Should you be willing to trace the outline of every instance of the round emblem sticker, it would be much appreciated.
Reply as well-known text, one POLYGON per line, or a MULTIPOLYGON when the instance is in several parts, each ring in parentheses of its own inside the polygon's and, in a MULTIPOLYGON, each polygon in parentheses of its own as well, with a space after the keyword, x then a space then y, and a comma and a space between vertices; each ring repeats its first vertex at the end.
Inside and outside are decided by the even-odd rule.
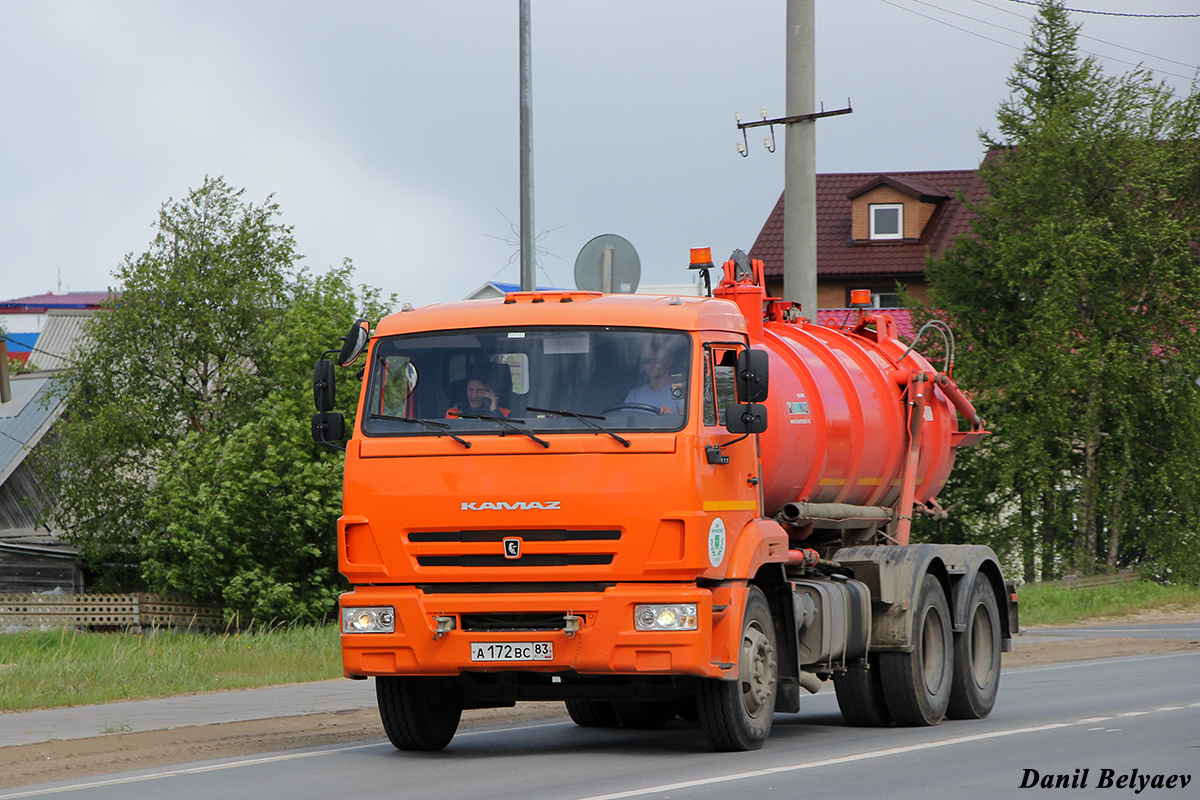
POLYGON ((710 564, 714 567, 718 567, 722 562, 724 557, 726 546, 726 533, 723 521, 719 518, 715 518, 710 527, 708 542, 708 553, 710 564))

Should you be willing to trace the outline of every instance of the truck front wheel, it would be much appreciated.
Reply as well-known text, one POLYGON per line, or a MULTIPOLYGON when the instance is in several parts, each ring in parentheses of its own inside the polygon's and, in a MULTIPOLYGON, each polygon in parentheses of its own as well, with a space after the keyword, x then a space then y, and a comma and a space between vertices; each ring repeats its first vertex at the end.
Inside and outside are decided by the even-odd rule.
POLYGON ((997 695, 1001 665, 1001 637, 998 604, 990 583, 984 575, 978 574, 975 579, 967 606, 967 629, 954 637, 954 668, 953 683, 947 716, 952 719, 980 719, 986 717, 993 708, 997 695))
POLYGON ((747 595, 737 667, 739 675, 735 681, 708 679, 703 681, 696 698, 700 724, 714 751, 747 751, 761 748, 770 731, 773 718, 777 680, 777 657, 774 628, 770 609, 761 591, 756 587, 751 587, 747 595))
POLYGON ((880 675, 888 711, 897 724, 904 726, 929 726, 938 724, 945 715, 949 703, 953 678, 953 644, 949 608, 942 586, 935 576, 926 574, 913 613, 913 648, 911 652, 879 652, 880 675))
POLYGON ((380 676, 376 679, 377 700, 383 726, 388 738, 398 750, 434 751, 443 749, 455 735, 464 705, 464 692, 458 681, 448 677, 380 676))

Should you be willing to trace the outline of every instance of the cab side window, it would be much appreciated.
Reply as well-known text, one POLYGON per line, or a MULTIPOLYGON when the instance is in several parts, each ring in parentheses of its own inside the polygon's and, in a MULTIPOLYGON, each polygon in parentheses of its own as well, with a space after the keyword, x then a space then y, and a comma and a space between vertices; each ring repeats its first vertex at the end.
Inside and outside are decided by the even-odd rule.
POLYGON ((704 422, 706 426, 725 425, 725 409, 736 401, 736 393, 735 380, 738 348, 732 345, 705 345, 704 378, 705 383, 704 402, 704 422))
POLYGON ((713 375, 711 347, 706 345, 703 360, 703 377, 704 383, 703 406, 703 425, 708 426, 716 426, 718 417, 716 409, 715 390, 713 375))

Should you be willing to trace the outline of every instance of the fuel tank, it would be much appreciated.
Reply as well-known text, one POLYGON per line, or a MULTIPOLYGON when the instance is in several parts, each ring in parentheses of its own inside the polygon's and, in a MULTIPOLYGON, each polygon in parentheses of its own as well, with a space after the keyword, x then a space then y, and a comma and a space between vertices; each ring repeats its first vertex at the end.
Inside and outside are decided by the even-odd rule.
MULTIPOLYGON (((770 393, 767 401, 769 429, 760 436, 766 513, 773 515, 787 502, 840 503, 864 506, 892 506, 900 495, 902 473, 909 455, 910 393, 909 377, 916 371, 933 378, 938 372, 927 360, 897 339, 894 322, 884 314, 859 316, 857 312, 847 312, 848 324, 840 330, 809 322, 763 322, 760 339, 752 345, 769 353, 770 393)), ((952 434, 958 430, 955 406, 931 381, 924 388, 925 399, 914 498, 919 503, 933 499, 945 483, 955 458, 952 434)))

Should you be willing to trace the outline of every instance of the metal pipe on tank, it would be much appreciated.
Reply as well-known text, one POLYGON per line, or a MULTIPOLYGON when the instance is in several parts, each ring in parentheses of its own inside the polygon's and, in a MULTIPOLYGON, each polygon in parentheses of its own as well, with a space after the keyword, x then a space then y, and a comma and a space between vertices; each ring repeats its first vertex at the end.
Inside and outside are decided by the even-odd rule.
POLYGON ((890 521, 895 517, 891 508, 876 506, 864 506, 840 503, 825 503, 791 502, 783 505, 777 516, 783 523, 792 524, 801 520, 815 520, 836 522, 849 521, 871 522, 876 521, 890 521))

